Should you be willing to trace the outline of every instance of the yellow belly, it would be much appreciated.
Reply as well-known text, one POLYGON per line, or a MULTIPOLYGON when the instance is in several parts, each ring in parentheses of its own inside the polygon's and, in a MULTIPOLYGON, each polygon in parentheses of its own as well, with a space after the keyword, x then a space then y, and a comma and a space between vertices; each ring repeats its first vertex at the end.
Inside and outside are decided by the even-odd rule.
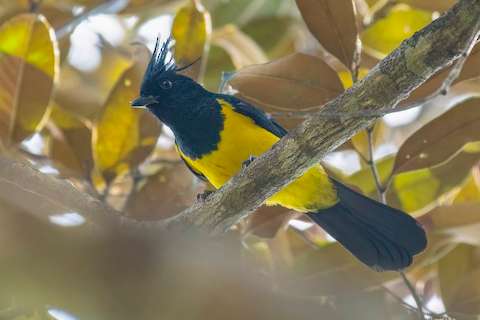
MULTIPOLYGON (((266 130, 256 125, 253 120, 234 111, 226 101, 219 100, 222 107, 222 111, 225 116, 224 128, 221 134, 221 138, 217 150, 194 160, 188 158, 179 151, 181 155, 191 167, 205 176, 215 188, 219 188, 241 170, 242 163, 251 156, 258 156, 270 149, 272 145, 278 141, 278 137, 266 130)), ((338 200, 336 192, 332 184, 324 170, 319 164, 310 169, 302 176, 265 201, 267 205, 280 205, 297 211, 304 212, 312 211, 333 206, 338 200)))

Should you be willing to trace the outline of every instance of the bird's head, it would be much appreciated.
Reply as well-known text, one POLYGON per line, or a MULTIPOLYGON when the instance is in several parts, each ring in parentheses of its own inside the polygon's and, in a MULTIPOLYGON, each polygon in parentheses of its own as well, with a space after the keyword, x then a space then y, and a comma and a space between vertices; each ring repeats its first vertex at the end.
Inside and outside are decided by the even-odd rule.
POLYGON ((203 87, 190 78, 189 78, 178 73, 190 66, 197 61, 195 61, 191 64, 183 67, 178 67, 175 63, 173 56, 170 51, 170 46, 173 39, 169 38, 164 43, 160 45, 160 41, 157 39, 156 45, 150 61, 145 72, 140 92, 140 96, 131 102, 132 107, 137 108, 146 108, 161 118, 161 114, 174 111, 181 112, 179 108, 186 105, 185 102, 197 95, 202 94, 206 92, 203 87))

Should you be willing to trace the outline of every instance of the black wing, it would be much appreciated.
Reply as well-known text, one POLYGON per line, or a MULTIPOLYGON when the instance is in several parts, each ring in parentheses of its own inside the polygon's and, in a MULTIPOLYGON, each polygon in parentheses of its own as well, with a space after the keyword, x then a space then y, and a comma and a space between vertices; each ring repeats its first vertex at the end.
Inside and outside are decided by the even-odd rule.
POLYGON ((287 134, 287 130, 285 129, 273 119, 261 110, 238 98, 230 95, 218 94, 217 97, 226 101, 230 103, 233 107, 235 111, 241 114, 250 118, 259 126, 281 138, 287 134))

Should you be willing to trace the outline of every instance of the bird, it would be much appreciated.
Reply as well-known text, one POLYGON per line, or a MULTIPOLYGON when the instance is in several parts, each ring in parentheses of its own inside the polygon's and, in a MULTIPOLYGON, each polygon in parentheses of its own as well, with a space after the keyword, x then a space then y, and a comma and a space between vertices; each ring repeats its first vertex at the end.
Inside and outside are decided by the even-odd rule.
MULTIPOLYGON (((157 41, 140 86, 140 95, 130 103, 132 107, 147 109, 173 131, 177 152, 191 172, 201 179, 208 182, 218 189, 257 157, 266 152, 288 132, 271 117, 260 109, 232 95, 210 92, 194 80, 180 73, 191 65, 182 67, 176 66, 171 47, 173 39, 170 37, 163 42, 157 41)), ((427 245, 426 233, 416 219, 400 210, 390 207, 357 192, 329 176, 320 164, 316 164, 298 178, 265 201, 266 205, 279 205, 305 214, 331 236, 362 263, 377 271, 400 271, 411 265, 415 255, 423 251, 427 245)))

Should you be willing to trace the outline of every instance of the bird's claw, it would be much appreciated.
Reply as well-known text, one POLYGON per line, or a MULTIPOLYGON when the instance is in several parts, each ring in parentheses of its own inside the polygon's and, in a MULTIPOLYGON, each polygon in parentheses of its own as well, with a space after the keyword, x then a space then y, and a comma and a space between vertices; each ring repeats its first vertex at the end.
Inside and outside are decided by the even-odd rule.
POLYGON ((202 201, 202 202, 206 200, 209 196, 209 195, 213 193, 213 191, 209 191, 207 190, 202 193, 197 194, 197 201, 202 201))
POLYGON ((251 156, 250 154, 249 158, 242 163, 242 168, 245 168, 249 166, 256 158, 255 156, 251 156))

